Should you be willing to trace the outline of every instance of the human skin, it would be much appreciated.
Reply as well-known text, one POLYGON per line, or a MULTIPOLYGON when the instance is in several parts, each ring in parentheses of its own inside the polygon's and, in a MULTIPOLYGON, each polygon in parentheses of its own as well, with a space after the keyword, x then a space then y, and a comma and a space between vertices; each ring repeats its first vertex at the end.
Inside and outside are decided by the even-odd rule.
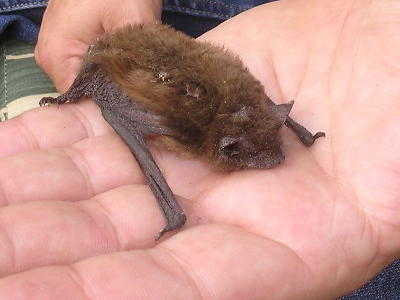
POLYGON ((162 0, 115 0, 117 1, 103 0, 94 1, 92 0, 50 0, 46 9, 35 50, 35 58, 37 62, 50 77, 60 92, 64 92, 68 89, 76 75, 80 67, 82 59, 87 51, 89 45, 93 44, 97 37, 107 32, 112 32, 121 25, 134 21, 140 23, 152 22, 161 18, 162 0))
POLYGON ((1 260, 0 299, 329 299, 333 299, 357 289, 400 255, 400 153, 399 136, 400 90, 399 7, 396 1, 385 0, 375 1, 289 1, 264 5, 241 14, 202 36, 201 39, 224 45, 239 55, 257 78, 263 83, 269 96, 278 103, 296 100, 291 116, 312 131, 325 131, 326 137, 317 141, 311 148, 304 147, 288 129, 281 130, 286 161, 275 169, 216 173, 199 161, 186 159, 166 151, 156 142, 151 142, 151 148, 157 162, 188 217, 186 226, 175 234, 169 234, 156 243, 153 236, 164 223, 163 217, 130 152, 102 118, 96 105, 89 98, 77 104, 39 108, 0 124, 0 137, 8 143, 0 149, 0 204, 0 254, 1 260))

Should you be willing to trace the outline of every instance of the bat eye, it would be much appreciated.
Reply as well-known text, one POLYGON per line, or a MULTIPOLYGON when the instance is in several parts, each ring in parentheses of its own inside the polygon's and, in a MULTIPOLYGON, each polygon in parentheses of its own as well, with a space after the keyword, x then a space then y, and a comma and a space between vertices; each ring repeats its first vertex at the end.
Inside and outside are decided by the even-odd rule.
POLYGON ((229 137, 229 136, 221 139, 219 146, 219 153, 222 158, 227 159, 237 156, 241 154, 250 153, 254 152, 254 145, 251 141, 244 137, 229 137))

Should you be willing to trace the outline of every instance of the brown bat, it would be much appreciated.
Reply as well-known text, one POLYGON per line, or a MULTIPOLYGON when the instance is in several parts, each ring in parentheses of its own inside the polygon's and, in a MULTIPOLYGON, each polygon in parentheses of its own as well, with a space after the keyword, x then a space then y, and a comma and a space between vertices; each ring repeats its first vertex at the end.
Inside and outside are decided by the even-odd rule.
POLYGON ((112 34, 107 34, 98 39, 89 49, 80 72, 67 92, 56 98, 46 97, 39 102, 41 106, 52 103, 76 102, 84 96, 92 98, 101 109, 103 116, 127 145, 135 157, 146 179, 158 202, 166 220, 166 226, 158 233, 156 240, 162 237, 164 233, 181 228, 186 220, 186 216, 174 196, 152 156, 145 140, 145 135, 158 135, 168 149, 205 160, 214 170, 227 171, 253 168, 264 169, 279 165, 284 160, 279 132, 283 124, 287 125, 299 138, 305 146, 311 146, 317 138, 325 136, 321 131, 314 135, 288 116, 294 101, 287 104, 275 105, 265 94, 262 84, 252 75, 239 58, 228 51, 206 42, 199 42, 165 25, 157 23, 144 25, 126 25, 112 34))

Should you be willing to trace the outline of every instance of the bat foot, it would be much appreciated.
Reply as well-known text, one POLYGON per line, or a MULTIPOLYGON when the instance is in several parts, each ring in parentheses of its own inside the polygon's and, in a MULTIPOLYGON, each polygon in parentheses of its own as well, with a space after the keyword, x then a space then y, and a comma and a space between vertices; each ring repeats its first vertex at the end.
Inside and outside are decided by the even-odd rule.
POLYGON ((67 93, 61 95, 57 97, 45 97, 40 100, 39 103, 40 106, 44 106, 52 104, 57 104, 58 107, 60 103, 61 104, 62 104, 68 101, 69 102, 77 102, 81 97, 81 95, 77 96, 79 97, 73 95, 72 97, 67 93))
POLYGON ((58 98, 50 97, 46 97, 42 98, 39 102, 39 106, 44 106, 49 105, 55 103, 59 104, 58 103, 58 99, 57 101, 58 98))
POLYGON ((160 239, 165 233, 176 230, 180 228, 184 225, 186 221, 186 217, 184 213, 183 212, 181 213, 177 213, 171 218, 167 219, 167 223, 165 227, 161 230, 160 230, 155 239, 156 241, 160 239))

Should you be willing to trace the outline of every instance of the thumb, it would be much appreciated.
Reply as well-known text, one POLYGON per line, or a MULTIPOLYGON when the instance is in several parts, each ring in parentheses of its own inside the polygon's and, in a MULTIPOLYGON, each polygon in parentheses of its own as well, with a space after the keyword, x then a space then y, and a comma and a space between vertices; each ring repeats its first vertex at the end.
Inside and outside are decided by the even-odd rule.
POLYGON ((78 0, 68 0, 60 1, 54 0, 49 2, 48 6, 43 17, 42 25, 39 33, 38 42, 35 49, 35 58, 37 63, 48 75, 55 85, 59 92, 65 92, 71 84, 81 66, 81 62, 87 51, 89 45, 93 44, 97 37, 107 32, 111 32, 122 25, 127 23, 138 22, 146 22, 153 21, 159 18, 161 14, 162 4, 161 0, 154 1, 150 0, 135 1, 133 0, 119 0, 115 1, 105 0, 88 0, 84 1, 78 0))

